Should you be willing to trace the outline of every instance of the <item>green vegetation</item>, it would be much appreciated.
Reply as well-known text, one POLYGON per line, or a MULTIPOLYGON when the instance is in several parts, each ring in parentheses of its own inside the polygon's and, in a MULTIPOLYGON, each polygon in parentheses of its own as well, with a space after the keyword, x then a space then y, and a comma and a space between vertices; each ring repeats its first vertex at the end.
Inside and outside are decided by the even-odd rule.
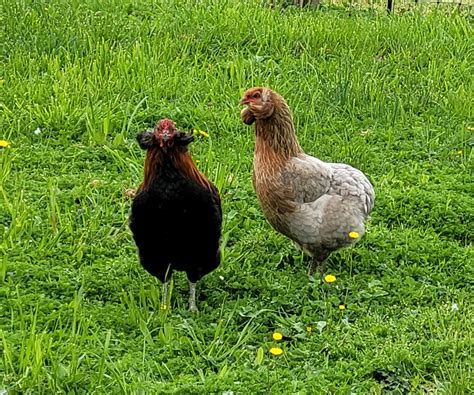
MULTIPOLYGON (((0 393, 217 393, 424 393, 473 394, 473 334, 472 317, 474 192, 473 157, 474 34, 471 19, 456 12, 410 12, 396 16, 326 6, 317 11, 263 7, 259 1, 97 0, 67 1, 2 1, 0 47, 0 138, 11 144, 0 151, 0 223, 2 258, 0 265, 0 393), (349 163, 362 169, 374 183, 378 198, 366 236, 356 247, 331 255, 326 269, 338 278, 335 283, 307 282, 305 258, 289 241, 272 230, 263 218, 251 185, 253 138, 251 129, 240 123, 238 102, 244 89, 256 85, 268 85, 284 95, 292 108, 300 141, 307 152, 328 161, 349 163), (140 267, 127 223, 129 204, 124 192, 140 183, 144 156, 133 137, 164 115, 173 119, 181 129, 197 129, 209 132, 191 145, 193 157, 221 190, 225 218, 222 266, 198 284, 200 314, 194 316, 187 311, 187 282, 183 275, 175 276, 171 311, 160 311, 160 284, 140 267), (281 357, 271 356, 273 330, 283 333, 281 357)), ((183 240, 194 236, 182 229, 183 240)))

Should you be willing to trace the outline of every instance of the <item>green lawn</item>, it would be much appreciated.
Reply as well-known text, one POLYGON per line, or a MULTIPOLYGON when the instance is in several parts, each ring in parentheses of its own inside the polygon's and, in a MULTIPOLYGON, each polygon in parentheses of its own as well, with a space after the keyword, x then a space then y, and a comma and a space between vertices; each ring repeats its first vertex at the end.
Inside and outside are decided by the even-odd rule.
MULTIPOLYGON (((0 150, 0 225, 2 258, 0 267, 0 395, 56 393, 258 393, 345 394, 416 393, 465 394, 474 392, 473 265, 474 182, 473 161, 474 32, 472 16, 445 9, 389 15, 372 11, 350 11, 342 6, 327 6, 317 11, 263 7, 260 1, 97 0, 63 1, 2 0, 0 22, 0 137, 11 145, 0 150), (366 236, 356 247, 331 255, 326 270, 337 277, 336 283, 307 282, 305 257, 286 238, 276 233, 263 217, 251 185, 253 130, 240 122, 238 101, 245 89, 255 85, 271 86, 285 97, 292 108, 300 142, 307 152, 327 161, 350 163, 364 171, 374 184, 378 196, 366 236), (224 211, 223 264, 198 284, 198 316, 187 312, 187 282, 183 274, 175 275, 171 311, 160 310, 161 285, 141 268, 127 223, 130 202, 123 194, 140 183, 144 156, 135 140, 135 134, 165 116, 175 120, 179 128, 205 130, 211 137, 200 137, 190 146, 194 158, 221 190, 224 211), (270 355, 274 330, 284 334, 281 357, 270 355)), ((182 238, 194 237, 183 228, 182 238)))

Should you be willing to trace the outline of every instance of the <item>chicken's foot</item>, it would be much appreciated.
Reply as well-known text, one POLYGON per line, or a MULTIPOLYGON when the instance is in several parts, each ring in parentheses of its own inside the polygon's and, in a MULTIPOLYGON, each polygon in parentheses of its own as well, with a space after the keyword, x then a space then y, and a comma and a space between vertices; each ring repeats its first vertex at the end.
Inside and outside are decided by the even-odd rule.
POLYGON ((198 312, 198 310, 196 304, 196 283, 189 281, 190 292, 189 297, 189 310, 192 312, 198 312))

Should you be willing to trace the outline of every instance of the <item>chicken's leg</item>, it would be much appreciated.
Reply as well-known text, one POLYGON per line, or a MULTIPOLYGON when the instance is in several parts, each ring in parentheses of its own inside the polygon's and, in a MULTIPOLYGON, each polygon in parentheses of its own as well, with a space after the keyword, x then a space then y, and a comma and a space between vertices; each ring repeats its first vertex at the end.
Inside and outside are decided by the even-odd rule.
POLYGON ((329 254, 330 253, 320 253, 314 255, 308 269, 308 276, 310 280, 313 280, 316 269, 318 269, 319 272, 321 276, 324 274, 325 268, 325 261, 329 254))
POLYGON ((190 292, 189 299, 189 310, 192 312, 197 312, 198 310, 196 304, 196 283, 189 281, 190 292))
POLYGON ((166 310, 170 308, 170 299, 168 294, 169 292, 169 286, 170 280, 168 279, 163 283, 162 290, 162 302, 160 308, 162 310, 166 310))

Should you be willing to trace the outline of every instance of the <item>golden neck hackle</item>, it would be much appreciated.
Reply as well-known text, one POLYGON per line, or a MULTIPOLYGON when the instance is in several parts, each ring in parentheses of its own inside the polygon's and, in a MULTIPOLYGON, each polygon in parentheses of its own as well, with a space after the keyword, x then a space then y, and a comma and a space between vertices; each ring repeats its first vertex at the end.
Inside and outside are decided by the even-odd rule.
POLYGON ((256 140, 255 153, 256 164, 271 172, 278 164, 283 163, 287 160, 302 153, 303 151, 297 140, 295 129, 290 110, 284 99, 276 95, 272 98, 274 105, 274 112, 269 118, 257 119, 255 125, 256 140))
POLYGON ((176 170, 187 178, 196 182, 200 185, 208 189, 212 189, 209 181, 197 168, 194 163, 190 154, 186 151, 184 152, 177 150, 170 151, 166 153, 159 148, 156 147, 148 150, 145 161, 144 170, 144 180, 139 189, 142 190, 149 187, 156 173, 164 164, 165 160, 169 160, 171 164, 176 170))

